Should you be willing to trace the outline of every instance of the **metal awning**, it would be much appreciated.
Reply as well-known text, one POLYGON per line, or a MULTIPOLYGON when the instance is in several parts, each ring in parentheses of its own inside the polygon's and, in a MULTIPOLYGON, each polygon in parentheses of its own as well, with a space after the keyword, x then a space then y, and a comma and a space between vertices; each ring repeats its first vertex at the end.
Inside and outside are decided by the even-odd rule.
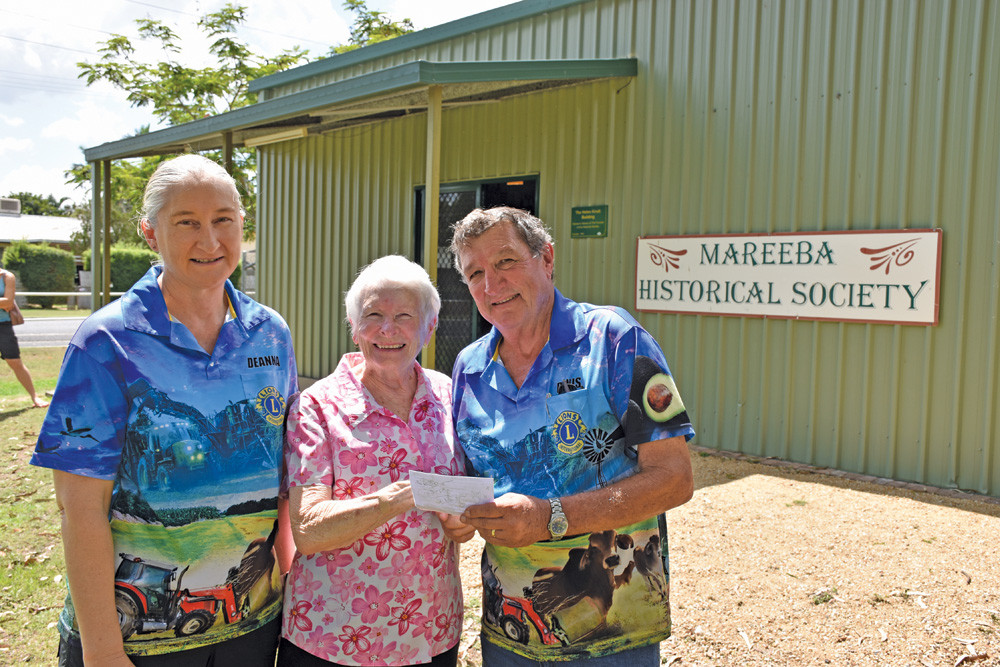
POLYGON ((207 118, 103 144, 84 150, 88 162, 255 145, 317 134, 350 125, 426 111, 429 105, 428 90, 430 86, 441 86, 443 107, 485 103, 512 96, 600 79, 637 76, 638 63, 636 58, 602 59, 461 62, 415 61, 293 93, 207 118))
MULTIPOLYGON (((437 237, 442 111, 449 107, 490 103, 509 97, 601 79, 637 76, 637 58, 603 59, 444 62, 414 61, 276 97, 218 115, 84 149, 86 160, 90 163, 93 192, 92 242, 94 277, 92 296, 95 307, 110 301, 110 249, 107 228, 110 217, 111 161, 119 159, 222 149, 227 169, 231 169, 233 148, 257 146, 316 135, 344 127, 422 112, 427 116, 425 218, 427 226, 425 257, 432 257, 430 243, 437 237)), ((435 351, 433 336, 425 351, 425 361, 432 367, 435 351)), ((436 279, 437 262, 433 260, 426 267, 432 280, 436 279)), ((336 58, 331 58, 322 65, 324 76, 336 58)), ((549 0, 556 4, 568 0, 549 0)), ((264 85, 260 90, 274 90, 264 85)))

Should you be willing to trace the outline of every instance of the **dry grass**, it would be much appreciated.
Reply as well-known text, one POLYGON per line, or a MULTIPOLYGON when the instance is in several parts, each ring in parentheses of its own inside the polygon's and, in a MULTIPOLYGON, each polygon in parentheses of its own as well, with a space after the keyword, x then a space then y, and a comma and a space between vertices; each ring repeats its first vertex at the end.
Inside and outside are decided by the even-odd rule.
MULTIPOLYGON (((0 665, 28 664, 47 665, 54 664, 57 641, 55 623, 62 606, 65 593, 63 554, 59 534, 59 524, 50 472, 28 465, 45 411, 31 407, 28 396, 14 379, 6 384, 0 380, 0 553, 3 571, 0 577, 0 665)), ((51 386, 63 349, 47 348, 22 349, 22 355, 34 374, 37 387, 51 386)))
MULTIPOLYGON (((1000 565, 997 542, 1000 531, 1000 506, 994 498, 948 497, 712 455, 692 454, 697 489, 690 503, 669 512, 674 635, 661 647, 663 665, 1000 665, 1000 565)), ((56 638, 53 626, 63 599, 62 558, 49 474, 27 465, 43 411, 29 409, 26 397, 14 390, 0 401, 5 465, 1 467, 0 553, 6 570, 0 590, 0 664, 54 664, 56 638)), ((479 556, 482 544, 478 539, 462 547, 462 569, 467 611, 461 650, 463 666, 480 665, 478 638, 480 605, 479 556)), ((60 355, 53 351, 53 359, 34 357, 32 369, 55 364, 60 355)))
MULTIPOLYGON (((712 455, 692 454, 697 489, 690 503, 669 512, 673 636, 661 645, 661 663, 668 665, 1000 665, 1000 565, 997 542, 1000 531, 1000 505, 992 498, 954 498, 712 455)), ((481 542, 469 542, 462 555, 467 607, 467 629, 462 642, 464 665, 478 665, 478 564, 481 542)))

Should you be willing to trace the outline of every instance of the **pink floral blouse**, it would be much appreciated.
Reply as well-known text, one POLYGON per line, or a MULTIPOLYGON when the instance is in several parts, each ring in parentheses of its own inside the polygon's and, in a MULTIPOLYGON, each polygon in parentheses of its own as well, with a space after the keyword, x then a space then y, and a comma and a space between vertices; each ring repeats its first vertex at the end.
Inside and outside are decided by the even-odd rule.
MULTIPOLYGON (((311 654, 335 663, 361 665, 409 665, 430 662, 432 657, 448 650, 459 641, 463 614, 463 604, 457 546, 446 536, 435 514, 415 509, 388 521, 350 546, 306 556, 296 552, 285 587, 283 637, 311 654)), ((463 473, 461 451, 456 452, 451 417, 451 384, 446 375, 418 366, 418 386, 407 423, 376 403, 357 375, 364 361, 360 353, 349 353, 342 358, 334 373, 305 390, 292 404, 288 416, 285 449, 288 486, 331 485, 334 500, 361 496, 408 476, 410 470, 456 475, 463 473)))

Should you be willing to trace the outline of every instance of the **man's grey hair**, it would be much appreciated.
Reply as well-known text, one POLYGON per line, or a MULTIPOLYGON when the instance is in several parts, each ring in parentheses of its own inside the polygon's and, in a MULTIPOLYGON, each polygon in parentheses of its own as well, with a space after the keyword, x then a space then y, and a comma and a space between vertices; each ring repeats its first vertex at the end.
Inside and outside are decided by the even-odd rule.
POLYGON ((459 252, 469 246, 471 242, 496 225, 506 221, 512 224, 533 255, 539 254, 545 250, 546 246, 552 243, 552 237, 541 220, 525 210, 504 206, 487 209, 475 209, 454 225, 452 241, 450 247, 454 260, 454 265, 464 282, 465 278, 459 252))
POLYGON ((440 297, 427 272, 422 266, 398 255, 380 257, 362 269, 345 295, 345 306, 352 335, 356 332, 365 299, 371 295, 382 291, 399 289, 408 290, 416 296, 419 304, 422 327, 438 316, 441 303, 440 297))

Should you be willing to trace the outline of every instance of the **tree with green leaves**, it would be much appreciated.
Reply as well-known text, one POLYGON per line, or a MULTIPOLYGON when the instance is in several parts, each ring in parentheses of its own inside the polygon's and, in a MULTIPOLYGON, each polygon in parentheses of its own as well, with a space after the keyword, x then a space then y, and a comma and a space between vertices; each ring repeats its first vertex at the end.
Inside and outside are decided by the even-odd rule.
POLYGON ((26 192, 12 192, 6 197, 21 201, 21 213, 25 215, 35 215, 68 217, 73 214, 72 207, 66 203, 69 197, 62 197, 57 199, 51 194, 47 196, 26 192))
POLYGON ((330 55, 341 54, 368 45, 388 40, 412 32, 414 28, 412 21, 407 18, 396 21, 391 20, 384 12, 368 9, 365 0, 345 0, 343 7, 356 15, 351 28, 351 35, 348 44, 332 47, 330 55))
POLYGON ((308 52, 298 47, 285 50, 275 56, 263 56, 255 53, 236 34, 246 19, 246 7, 228 4, 218 11, 205 14, 196 24, 211 42, 209 51, 216 61, 214 66, 195 68, 184 65, 170 57, 182 52, 177 34, 163 22, 155 19, 140 19, 136 21, 139 39, 156 44, 169 59, 156 63, 145 63, 134 60, 135 48, 130 37, 115 34, 100 47, 101 59, 95 63, 77 63, 88 85, 104 80, 128 93, 128 99, 135 107, 150 107, 156 118, 173 126, 255 103, 257 96, 249 91, 249 81, 292 67, 306 58, 308 52))
MULTIPOLYGON (((80 62, 78 66, 88 85, 104 80, 126 93, 133 107, 149 107, 157 120, 172 125, 188 122, 252 104, 257 96, 249 91, 249 81, 295 66, 306 59, 309 52, 297 46, 270 57, 254 53, 236 34, 246 21, 246 7, 227 3, 221 10, 204 14, 197 25, 210 41, 209 51, 216 61, 213 65, 202 68, 187 67, 174 57, 182 51, 179 36, 161 20, 137 19, 137 38, 116 34, 102 44, 97 62, 80 62), (136 40, 154 44, 166 57, 161 62, 149 63, 136 60, 136 40)), ((172 155, 113 162, 111 184, 112 217, 110 234, 112 243, 142 245, 135 231, 143 188, 158 164, 172 155)), ((408 19, 393 21, 382 12, 368 9, 365 0, 345 0, 344 7, 355 15, 349 44, 331 49, 331 55, 413 32, 413 23, 408 19)), ((237 148, 234 152, 234 173, 247 213, 244 235, 249 240, 255 237, 256 188, 253 181, 256 171, 256 151, 237 148)), ((70 182, 85 187, 90 184, 90 164, 77 164, 65 173, 70 182)), ((89 245, 90 226, 88 221, 75 242, 89 245)), ((208 152, 210 158, 222 161, 218 152, 208 152)))
MULTIPOLYGON (((155 44, 167 58, 154 64, 136 60, 135 38, 115 34, 101 45, 99 61, 77 63, 88 85, 104 80, 127 93, 129 102, 136 107, 149 107, 157 120, 170 125, 180 124, 245 106, 256 102, 256 95, 249 91, 249 81, 292 67, 307 58, 307 51, 297 47, 285 50, 274 56, 257 55, 236 33, 246 20, 246 7, 228 4, 217 11, 207 13, 198 20, 198 27, 210 41, 209 52, 215 60, 213 65, 200 68, 184 65, 175 58, 183 50, 178 35, 162 21, 151 19, 136 20, 139 41, 155 44)), ((142 189, 157 165, 171 156, 159 156, 140 160, 115 161, 112 166, 112 242, 141 243, 131 232, 140 209, 142 189)), ((256 167, 256 153, 251 150, 235 150, 233 175, 241 189, 247 211, 246 238, 254 237, 255 191, 253 177, 256 167)), ((77 164, 66 173, 70 183, 84 184, 90 183, 90 164, 77 164)), ((221 155, 208 154, 221 162, 221 155)))
MULTIPOLYGON (((4 249, 2 263, 4 267, 17 275, 21 290, 28 292, 73 291, 76 272, 73 255, 69 252, 45 243, 31 243, 18 239, 4 249)), ((35 296, 32 301, 46 308, 50 308, 57 298, 35 296)))

